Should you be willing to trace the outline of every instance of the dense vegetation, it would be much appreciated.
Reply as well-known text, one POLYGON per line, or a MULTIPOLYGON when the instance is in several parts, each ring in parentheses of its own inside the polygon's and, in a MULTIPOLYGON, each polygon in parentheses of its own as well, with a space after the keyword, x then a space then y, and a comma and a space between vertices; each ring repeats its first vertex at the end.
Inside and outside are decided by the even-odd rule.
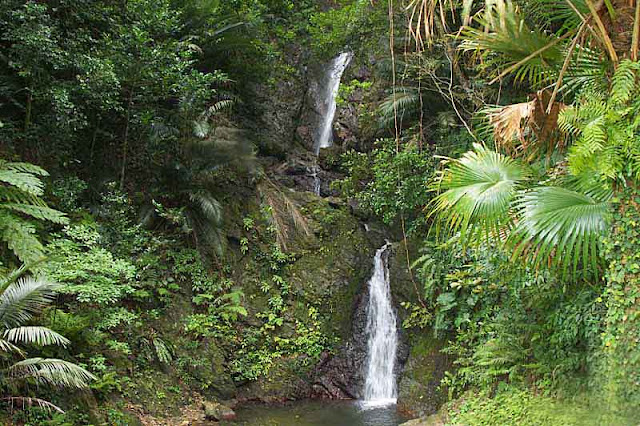
POLYGON ((138 424, 137 416, 169 417, 178 408, 206 399, 229 400, 242 388, 246 399, 283 399, 347 338, 354 283, 366 280, 370 252, 357 220, 374 223, 399 242, 397 252, 411 288, 397 303, 407 335, 430 336, 453 361, 440 386, 450 399, 439 418, 453 424, 630 424, 640 404, 639 222, 640 136, 639 72, 640 2, 574 0, 396 1, 187 0, 5 1, 0 4, 0 289, 2 421, 20 424, 138 424), (309 166, 302 100, 313 68, 346 48, 356 56, 339 90, 335 146, 317 160, 331 175, 330 199, 313 196, 291 170, 309 166))

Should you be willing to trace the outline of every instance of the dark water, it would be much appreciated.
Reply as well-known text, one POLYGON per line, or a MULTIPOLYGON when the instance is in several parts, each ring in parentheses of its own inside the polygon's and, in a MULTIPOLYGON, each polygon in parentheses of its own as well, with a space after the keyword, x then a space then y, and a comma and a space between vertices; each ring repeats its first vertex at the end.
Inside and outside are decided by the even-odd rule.
POLYGON ((253 405, 240 408, 236 411, 238 416, 237 421, 222 423, 227 426, 319 426, 396 426, 409 419, 401 417, 396 411, 395 405, 384 407, 372 408, 364 410, 359 407, 357 402, 349 401, 339 402, 317 401, 303 401, 277 406, 253 405))

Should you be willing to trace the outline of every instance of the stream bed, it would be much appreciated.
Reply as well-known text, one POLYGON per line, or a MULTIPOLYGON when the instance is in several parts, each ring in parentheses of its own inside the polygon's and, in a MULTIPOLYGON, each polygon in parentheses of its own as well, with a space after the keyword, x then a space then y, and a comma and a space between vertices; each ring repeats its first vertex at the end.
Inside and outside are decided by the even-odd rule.
POLYGON ((357 401, 298 401, 277 406, 255 405, 244 406, 237 411, 238 418, 232 422, 224 422, 220 425, 231 426, 375 426, 396 426, 408 420, 397 413, 395 405, 377 407, 362 409, 357 401))

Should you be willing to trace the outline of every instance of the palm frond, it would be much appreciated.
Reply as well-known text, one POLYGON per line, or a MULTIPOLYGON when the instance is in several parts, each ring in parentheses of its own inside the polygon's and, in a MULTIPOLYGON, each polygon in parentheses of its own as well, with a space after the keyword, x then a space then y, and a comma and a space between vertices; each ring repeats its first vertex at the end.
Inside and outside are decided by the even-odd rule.
POLYGON ((70 343, 70 341, 58 333, 46 327, 38 326, 22 326, 9 329, 4 332, 3 338, 10 343, 23 344, 33 344, 41 346, 53 345, 66 346, 70 343))
POLYGON ((571 190, 559 187, 538 187, 529 191, 520 198, 516 206, 518 212, 519 222, 509 237, 506 245, 513 248, 513 257, 523 256, 535 266, 558 266, 566 276, 572 269, 574 275, 580 263, 584 269, 591 268, 592 273, 597 274, 599 240, 608 227, 610 216, 609 203, 571 190))
POLYGON ((152 340, 153 344, 158 360, 162 363, 168 364, 172 361, 172 356, 170 350, 162 339, 158 337, 154 337, 152 340))
POLYGON ((275 184, 270 179, 266 178, 265 182, 258 185, 258 191, 270 209, 269 220, 275 230, 277 243, 281 248, 286 250, 290 235, 292 231, 300 231, 304 237, 311 237, 313 234, 309 225, 294 200, 289 197, 275 184))
POLYGON ((541 91, 531 96, 531 101, 497 107, 488 108, 484 110, 490 125, 493 127, 493 137, 497 148, 504 151, 510 155, 519 156, 526 156, 531 159, 537 158, 542 154, 550 155, 551 153, 565 148, 566 138, 557 131, 557 122, 559 113, 564 109, 565 105, 554 101, 548 113, 547 111, 550 95, 547 91, 541 91))
POLYGON ((529 174, 526 168, 516 160, 490 150, 478 144, 474 144, 475 150, 465 153, 460 159, 448 160, 446 167, 432 189, 439 191, 445 191, 434 197, 431 213, 452 232, 460 232, 462 240, 473 240, 479 236, 500 238, 504 231, 512 227, 512 219, 510 214, 511 206, 517 191, 522 183, 527 179, 529 174))
POLYGON ((12 343, 6 340, 2 339, 0 339, 0 352, 7 353, 16 353, 22 356, 24 356, 25 352, 23 350, 12 343))
POLYGON ((387 96, 382 102, 379 107, 379 124, 382 128, 393 126, 396 118, 401 122, 408 119, 417 119, 420 106, 420 96, 417 88, 398 88, 395 92, 387 96))
POLYGON ((88 388, 90 382, 97 378, 86 370, 73 363, 58 359, 31 358, 17 362, 8 368, 8 375, 14 380, 27 380, 36 382, 36 383, 54 387, 83 389, 88 388))
POLYGON ((12 283, 4 290, 0 296, 0 323, 6 329, 22 326, 26 322, 30 320, 41 311, 55 299, 55 291, 59 286, 42 278, 36 279, 32 277, 23 277, 12 283))
POLYGON ((203 191, 197 191, 197 192, 189 194, 190 200, 194 203, 205 218, 214 224, 219 225, 222 220, 222 206, 218 200, 210 193, 203 191))
POLYGON ((451 0, 411 0, 407 8, 409 15, 409 20, 408 24, 409 30, 416 43, 420 48, 426 45, 432 44, 435 38, 439 35, 448 31, 448 23, 450 18, 454 22, 458 21, 460 26, 469 24, 472 9, 474 4, 474 0, 463 0, 460 20, 457 19, 456 12, 457 5, 451 0))
POLYGON ((506 71, 511 72, 517 82, 527 82, 533 86, 539 86, 546 82, 551 81, 562 64, 564 59, 562 48, 558 44, 564 36, 558 37, 554 34, 546 33, 537 29, 529 28, 517 6, 511 0, 497 0, 487 4, 483 17, 478 18, 479 28, 467 27, 463 30, 461 37, 463 41, 460 46, 461 51, 476 52, 482 54, 484 66, 490 68, 498 77, 506 71))
POLYGON ((212 248, 217 255, 222 256, 226 247, 227 241, 220 223, 213 222, 210 218, 206 217, 199 208, 189 208, 186 212, 187 226, 194 231, 193 232, 196 243, 199 247, 207 250, 212 248))
POLYGON ((0 398, 1 401, 5 401, 13 408, 19 405, 19 408, 23 409, 27 409, 36 406, 45 410, 50 411, 55 411, 59 413, 64 414, 64 412, 61 408, 50 402, 39 398, 33 397, 29 397, 13 396, 11 397, 0 398))
POLYGON ((533 18, 538 25, 546 27, 560 27, 559 32, 564 32, 575 29, 583 23, 584 17, 589 15, 590 12, 585 0, 566 0, 562 1, 552 0, 530 0, 523 5, 526 16, 533 18))

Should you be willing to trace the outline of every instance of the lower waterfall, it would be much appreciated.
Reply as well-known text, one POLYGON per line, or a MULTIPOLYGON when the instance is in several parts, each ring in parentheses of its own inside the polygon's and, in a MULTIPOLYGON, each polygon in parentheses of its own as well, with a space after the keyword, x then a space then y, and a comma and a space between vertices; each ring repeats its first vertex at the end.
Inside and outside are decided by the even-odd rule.
POLYGON ((384 246, 377 250, 374 259, 374 272, 368 283, 369 291, 369 300, 367 310, 367 323, 366 330, 368 337, 368 342, 367 346, 368 352, 365 382, 363 407, 368 407, 395 404, 397 399, 396 378, 394 372, 398 339, 396 317, 391 300, 387 250, 391 247, 388 241, 384 246))

